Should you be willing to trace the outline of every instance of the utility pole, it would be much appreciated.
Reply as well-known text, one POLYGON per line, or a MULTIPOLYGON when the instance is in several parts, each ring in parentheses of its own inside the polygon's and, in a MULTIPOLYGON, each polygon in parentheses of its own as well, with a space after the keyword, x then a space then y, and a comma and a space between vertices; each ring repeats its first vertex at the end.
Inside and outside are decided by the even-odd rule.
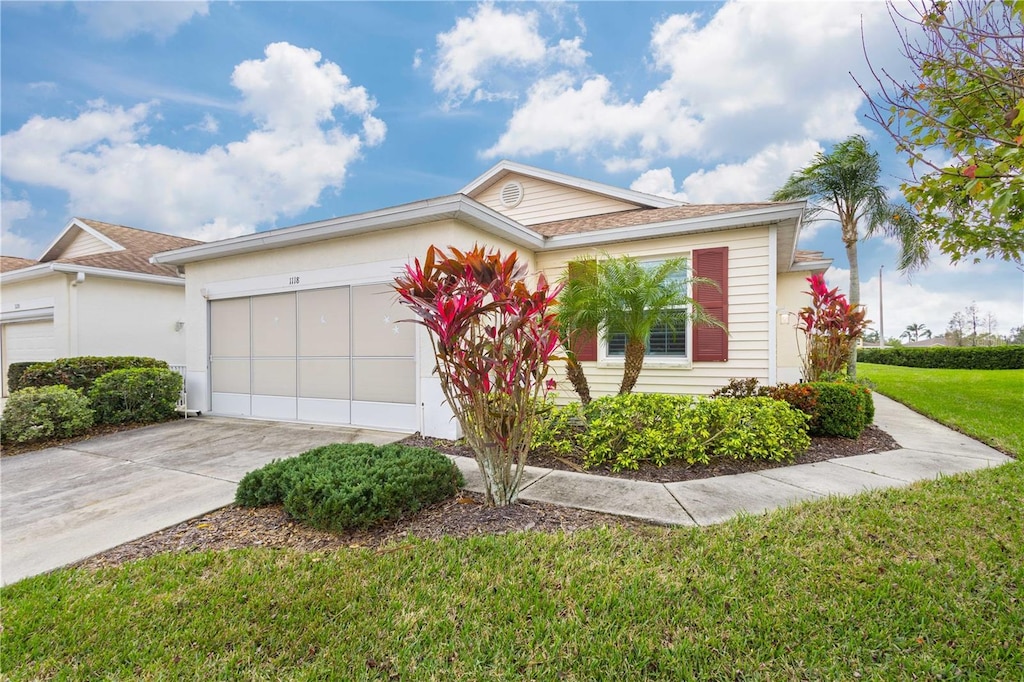
POLYGON ((885 310, 882 306, 882 271, 885 267, 885 265, 879 266, 879 348, 884 348, 886 344, 886 334, 885 330, 886 316, 885 310))

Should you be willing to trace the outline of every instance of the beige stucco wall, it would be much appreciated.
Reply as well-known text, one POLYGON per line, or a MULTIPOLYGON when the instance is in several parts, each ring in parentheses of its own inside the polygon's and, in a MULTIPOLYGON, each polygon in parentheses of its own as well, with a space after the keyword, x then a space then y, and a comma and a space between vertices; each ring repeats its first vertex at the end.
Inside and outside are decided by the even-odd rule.
POLYGON ((52 299, 53 309, 54 338, 56 345, 56 357, 66 355, 69 347, 69 288, 70 277, 60 273, 52 273, 45 276, 29 280, 0 285, 0 302, 5 319, 10 312, 28 310, 38 300, 52 299))
MULTIPOLYGON (((417 258, 422 260, 431 245, 468 249, 477 243, 501 250, 504 255, 515 249, 533 272, 535 265, 532 253, 457 220, 443 220, 410 227, 393 229, 193 263, 186 264, 186 329, 190 403, 200 409, 207 409, 208 392, 207 375, 209 333, 208 329, 207 300, 352 284, 390 283, 406 264, 417 258)), ((418 375, 429 393, 434 368, 433 355, 427 335, 420 330, 417 335, 418 375)), ((432 395, 421 396, 423 402, 441 402, 441 397, 432 395)))
POLYGON ((547 222, 635 209, 636 205, 603 196, 512 173, 473 197, 479 202, 511 218, 524 225, 532 225, 547 222), (507 208, 500 202, 500 192, 505 185, 514 181, 519 182, 524 190, 522 202, 513 208, 507 208))
POLYGON ((777 353, 778 381, 790 383, 799 381, 802 377, 801 353, 804 345, 802 333, 797 330, 798 321, 797 312, 805 306, 810 304, 810 296, 804 292, 809 288, 806 279, 808 272, 797 272, 793 273, 780 273, 778 283, 778 338, 777 353))
POLYGON ((185 363, 185 331, 175 329, 175 323, 185 320, 185 287, 92 276, 88 277, 74 288, 73 295, 77 297, 77 324, 73 327, 70 342, 72 355, 132 355, 152 357, 173 364, 181 365, 185 363))
MULTIPOLYGON (((671 257, 688 257, 694 249, 729 246, 729 361, 710 363, 666 362, 648 357, 635 390, 639 392, 665 392, 691 394, 706 394, 736 378, 755 377, 765 384, 769 379, 769 315, 770 283, 769 232, 769 228, 750 228, 726 232, 708 233, 635 242, 628 245, 613 245, 601 250, 577 249, 543 253, 538 256, 538 266, 551 277, 561 277, 568 261, 583 255, 631 255, 638 258, 652 260, 671 257)), ((583 364, 594 397, 616 393, 622 376, 622 361, 618 359, 601 359, 583 364)), ((559 368, 559 401, 575 400, 575 394, 559 368)))

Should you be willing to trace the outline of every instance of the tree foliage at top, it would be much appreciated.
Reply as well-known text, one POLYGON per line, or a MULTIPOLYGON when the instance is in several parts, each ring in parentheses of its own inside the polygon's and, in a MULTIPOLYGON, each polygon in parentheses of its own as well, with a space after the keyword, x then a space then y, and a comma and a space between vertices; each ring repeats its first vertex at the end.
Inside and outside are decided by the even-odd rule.
POLYGON ((980 255, 1021 263, 1024 249, 1024 113, 1024 0, 942 0, 909 7, 890 3, 889 11, 902 39, 902 53, 913 67, 910 80, 898 80, 884 70, 872 70, 879 92, 873 95, 860 85, 872 108, 868 117, 884 128, 895 141, 898 152, 905 153, 913 177, 902 184, 902 192, 922 220, 922 237, 935 244, 955 262, 980 255), (900 29, 904 22, 911 23, 911 33, 900 29))

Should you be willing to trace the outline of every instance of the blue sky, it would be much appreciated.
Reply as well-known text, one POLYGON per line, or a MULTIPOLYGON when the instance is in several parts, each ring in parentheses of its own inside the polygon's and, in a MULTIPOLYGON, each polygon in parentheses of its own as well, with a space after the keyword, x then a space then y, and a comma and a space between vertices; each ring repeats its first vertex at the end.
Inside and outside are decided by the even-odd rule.
MULTIPOLYGON (((864 117, 867 107, 849 72, 867 78, 860 25, 874 63, 899 75, 907 71, 889 17, 879 2, 578 3, 88 2, 0 3, 0 175, 3 254, 37 257, 74 215, 206 239, 220 238, 450 194, 503 158, 696 203, 764 200, 792 172, 852 133, 865 134, 882 156, 886 183, 895 191, 906 170, 883 133, 864 117)), ((897 275, 895 246, 878 237, 861 244, 862 299, 877 320, 878 271, 883 264, 887 337, 918 321, 940 334, 953 313, 974 301, 996 317, 999 333, 1024 323, 1024 274, 1009 264, 989 261, 953 267, 940 256, 911 280, 897 275)), ((836 225, 821 222, 806 229, 800 247, 823 250, 836 261, 828 281, 846 286, 848 267, 836 225)))

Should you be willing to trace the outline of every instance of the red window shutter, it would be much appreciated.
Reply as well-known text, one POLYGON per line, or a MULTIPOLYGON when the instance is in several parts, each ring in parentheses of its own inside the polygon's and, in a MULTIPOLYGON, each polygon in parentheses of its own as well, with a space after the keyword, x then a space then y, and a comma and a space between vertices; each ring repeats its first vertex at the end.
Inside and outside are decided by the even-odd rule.
MULTIPOLYGON (((578 361, 597 361, 597 330, 591 329, 589 330, 580 330, 570 338, 570 346, 578 361)), ((597 273, 597 261, 593 260, 569 261, 567 270, 569 278, 595 278, 597 273)))
MULTIPOLYGON (((693 293, 695 301, 702 306, 705 312, 727 326, 728 322, 728 247, 698 249, 693 251, 693 276, 717 282, 720 288, 707 285, 695 285, 693 293)), ((715 326, 703 325, 693 325, 693 362, 728 361, 728 336, 727 331, 715 326)))

